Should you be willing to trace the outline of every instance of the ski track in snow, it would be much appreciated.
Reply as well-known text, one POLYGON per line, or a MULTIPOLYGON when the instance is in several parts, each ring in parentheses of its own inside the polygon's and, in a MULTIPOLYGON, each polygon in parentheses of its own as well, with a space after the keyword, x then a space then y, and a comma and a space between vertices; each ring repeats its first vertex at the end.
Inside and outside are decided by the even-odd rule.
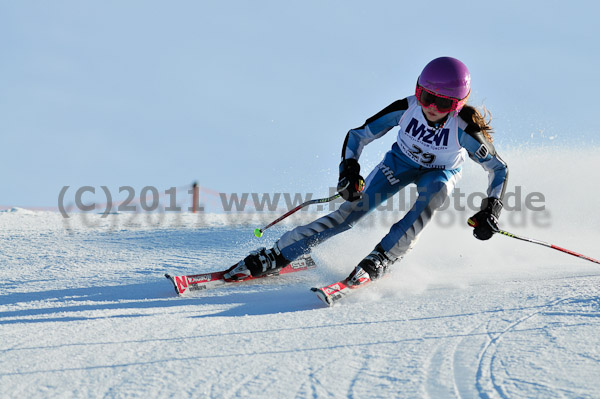
MULTIPOLYGON (((600 372, 600 306, 598 266, 498 237, 485 244, 471 241, 468 230, 456 228, 449 240, 447 231, 433 229, 395 270, 392 277, 365 289, 332 308, 325 308, 308 288, 341 278, 351 269, 346 266, 372 247, 358 232, 348 232, 345 239, 353 243, 350 252, 331 254, 342 241, 337 238, 313 251, 319 268, 315 270, 177 298, 163 272, 194 273, 223 269, 258 245, 247 226, 137 226, 112 229, 119 215, 96 219, 94 229, 73 222, 67 232, 59 215, 51 212, 1 212, 0 291, 0 397, 101 397, 314 398, 600 398, 596 380, 600 372), (489 254, 498 261, 483 265, 477 260, 489 254), (513 254, 506 263, 500 253, 518 254, 521 264, 513 254), (437 244, 442 237, 448 244, 441 249, 437 244)), ((580 234, 580 250, 593 256, 598 234, 580 234)), ((271 233, 275 238, 285 227, 271 233)))

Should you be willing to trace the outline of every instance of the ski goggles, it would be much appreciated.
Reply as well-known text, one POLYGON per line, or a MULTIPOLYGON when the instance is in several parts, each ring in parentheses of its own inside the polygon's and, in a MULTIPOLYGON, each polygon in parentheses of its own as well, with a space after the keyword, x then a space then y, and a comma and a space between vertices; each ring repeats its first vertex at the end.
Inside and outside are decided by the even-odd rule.
POLYGON ((431 92, 419 85, 417 85, 416 92, 416 97, 419 103, 425 108, 429 108, 434 107, 439 113, 446 113, 454 111, 459 111, 466 103, 468 96, 461 100, 431 92))

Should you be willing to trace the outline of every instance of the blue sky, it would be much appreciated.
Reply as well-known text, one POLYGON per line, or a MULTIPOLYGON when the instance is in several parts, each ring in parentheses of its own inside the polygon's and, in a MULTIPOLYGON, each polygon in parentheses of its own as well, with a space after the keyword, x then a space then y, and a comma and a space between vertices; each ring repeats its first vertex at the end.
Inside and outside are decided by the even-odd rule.
MULTIPOLYGON (((594 98, 600 93, 597 6, 593 1, 415 2, 386 1, 256 1, 51 1, 0 1, 0 35, 2 54, 0 65, 0 206, 55 206, 61 186, 108 186, 117 193, 119 186, 157 186, 161 191, 195 181, 220 192, 323 192, 336 183, 340 151, 346 132, 393 101, 413 93, 417 76, 428 61, 443 54, 461 59, 471 69, 473 90, 470 102, 492 110, 498 150, 523 145, 596 145, 598 105, 594 98)), ((365 150, 363 164, 373 165, 394 140, 393 133, 365 150)))

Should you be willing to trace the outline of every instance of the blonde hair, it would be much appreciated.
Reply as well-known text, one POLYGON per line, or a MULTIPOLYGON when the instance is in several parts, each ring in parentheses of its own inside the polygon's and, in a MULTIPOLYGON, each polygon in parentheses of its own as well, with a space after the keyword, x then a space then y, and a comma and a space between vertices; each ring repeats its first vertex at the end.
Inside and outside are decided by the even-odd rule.
POLYGON ((491 143, 493 142, 493 137, 491 136, 494 132, 491 126, 492 114, 484 107, 481 108, 482 113, 474 107, 469 105, 465 105, 458 114, 465 122, 481 131, 487 140, 491 143))

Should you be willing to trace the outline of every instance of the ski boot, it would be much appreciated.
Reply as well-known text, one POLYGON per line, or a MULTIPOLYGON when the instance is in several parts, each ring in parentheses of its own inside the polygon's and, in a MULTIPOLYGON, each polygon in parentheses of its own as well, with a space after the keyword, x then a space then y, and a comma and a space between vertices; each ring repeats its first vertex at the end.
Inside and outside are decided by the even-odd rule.
POLYGON ((390 258, 379 244, 378 244, 374 250, 362 260, 354 270, 350 274, 347 279, 349 285, 362 285, 382 277, 386 273, 389 266, 394 263, 397 259, 390 258))
POLYGON ((290 263, 287 259, 284 258, 276 244, 273 248, 269 249, 264 248, 264 247, 252 252, 244 259, 226 271, 223 277, 227 281, 243 281, 254 277, 258 277, 268 273, 270 273, 282 268, 290 263))

